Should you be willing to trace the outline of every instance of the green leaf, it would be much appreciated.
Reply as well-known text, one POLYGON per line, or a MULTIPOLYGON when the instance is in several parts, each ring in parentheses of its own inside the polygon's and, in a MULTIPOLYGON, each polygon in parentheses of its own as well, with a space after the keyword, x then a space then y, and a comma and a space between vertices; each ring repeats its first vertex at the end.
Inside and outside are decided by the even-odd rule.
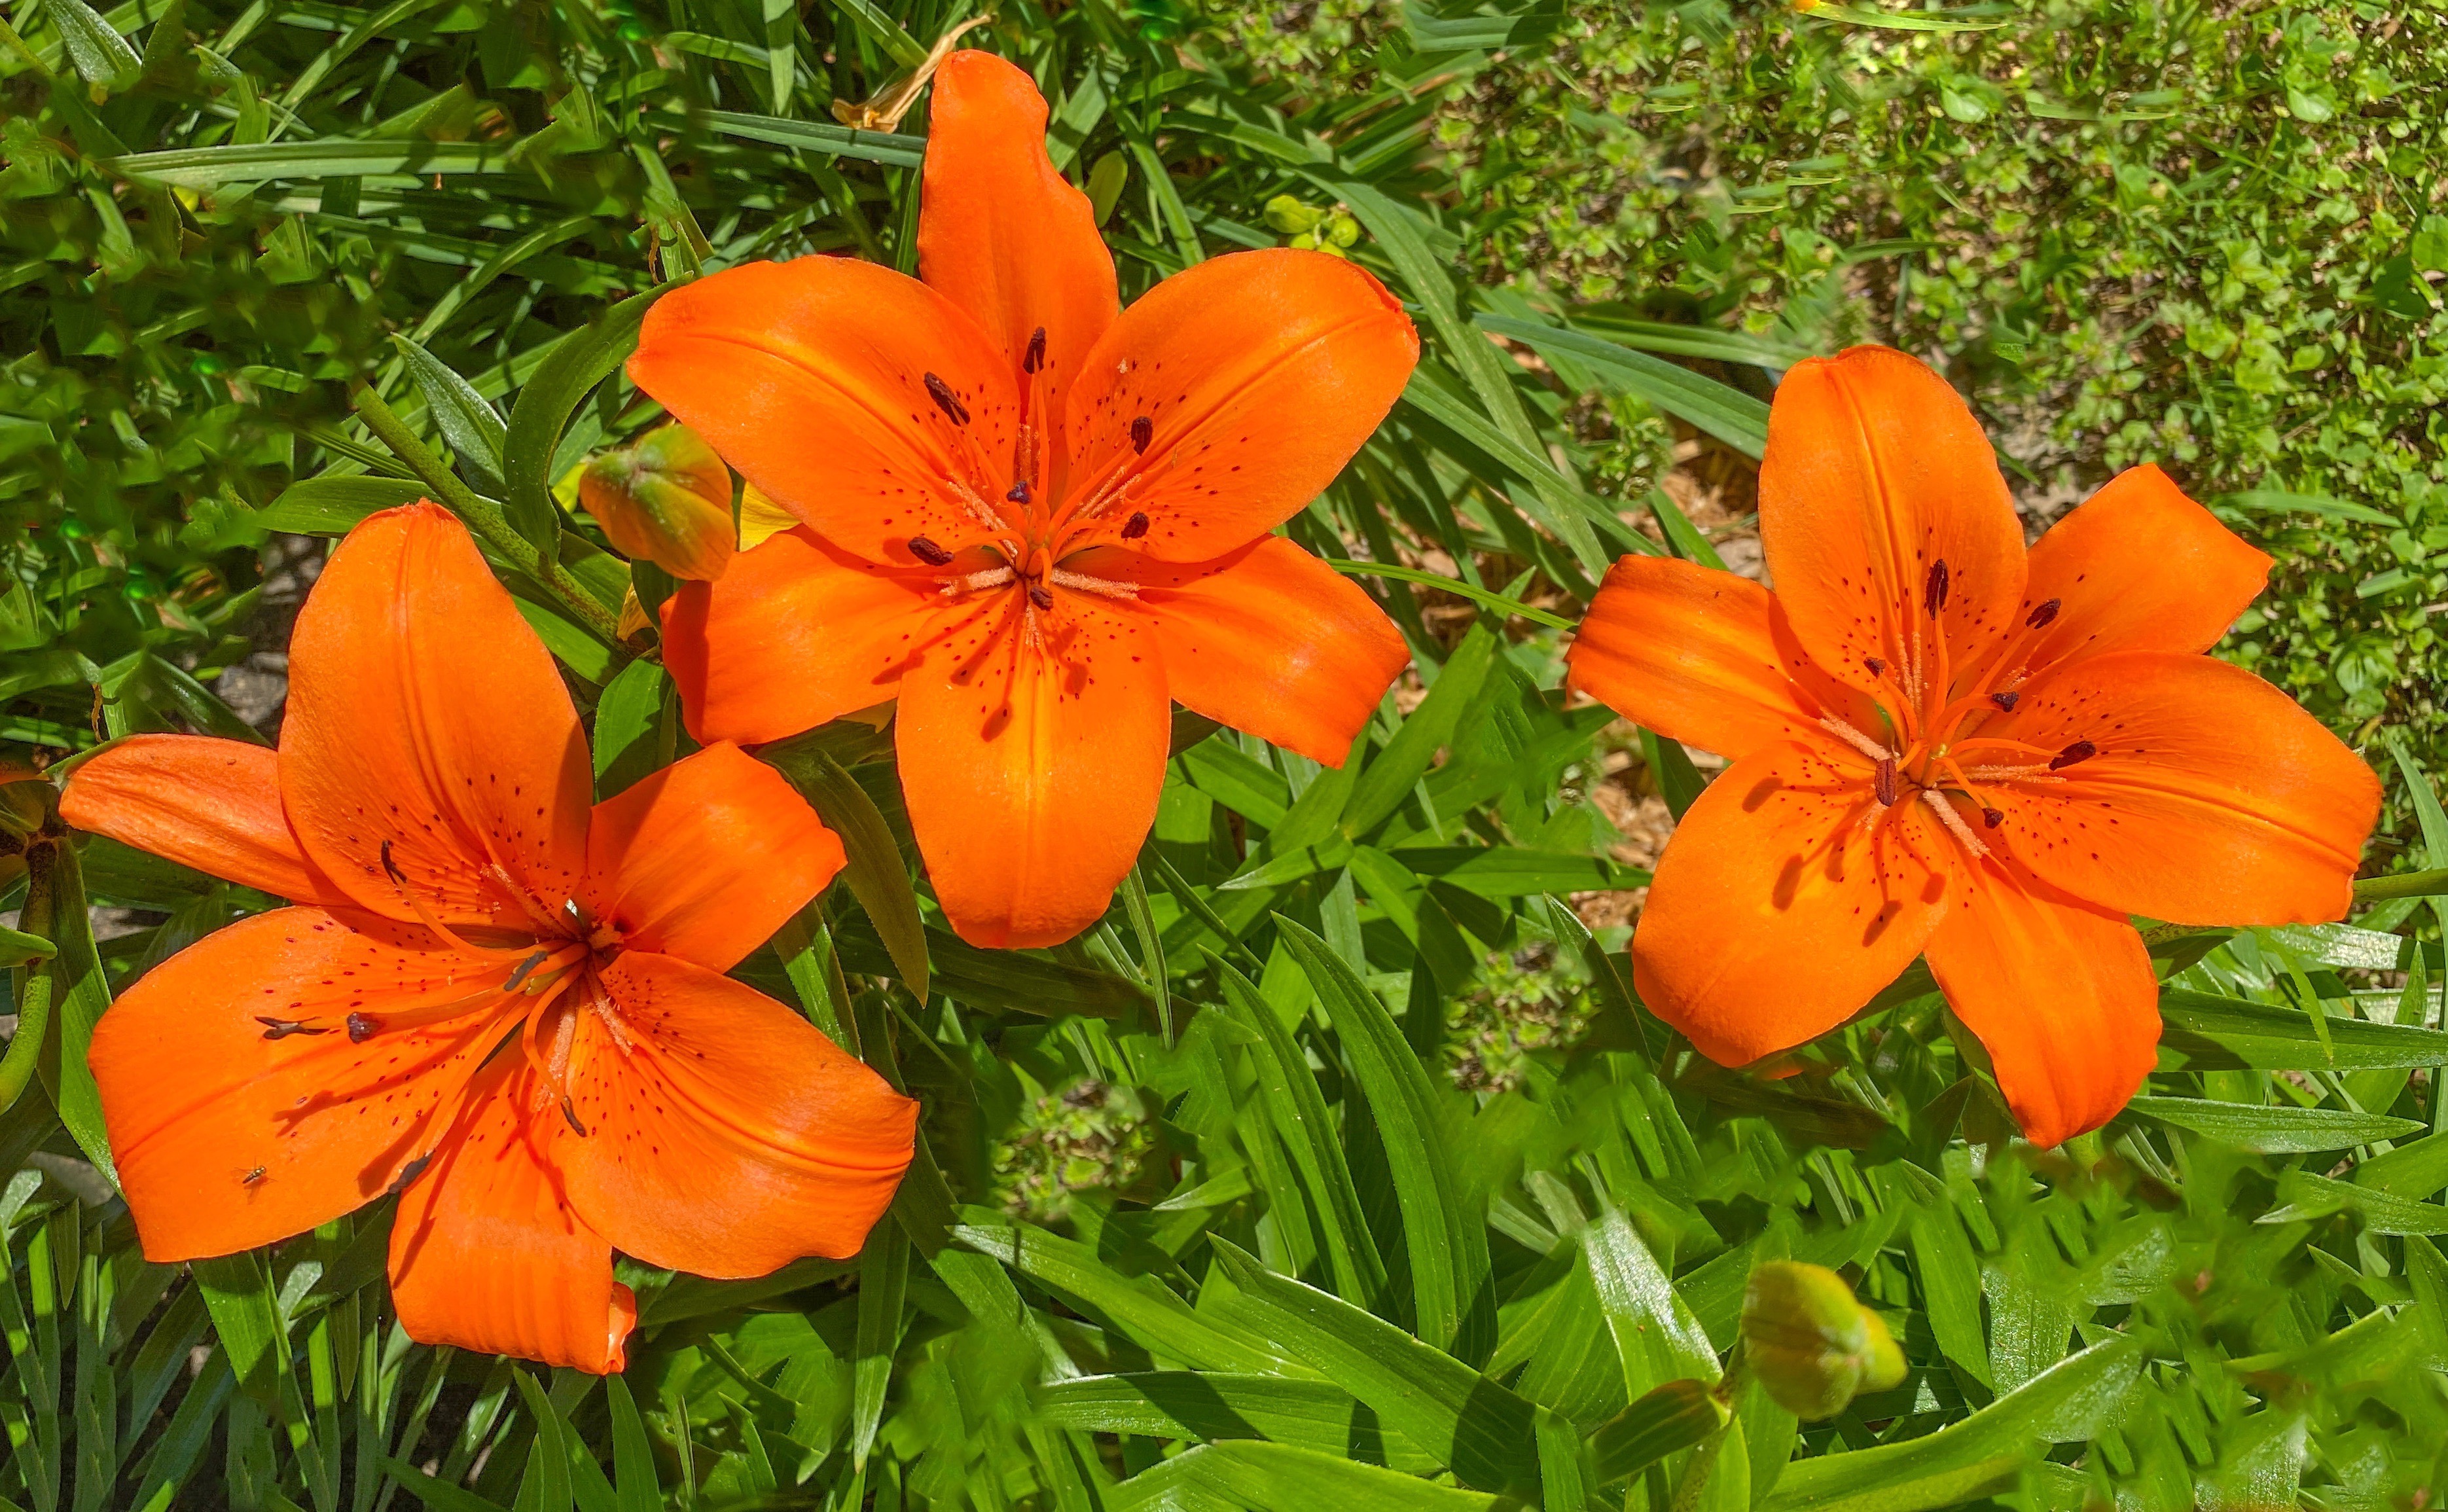
POLYGON ((1465 1484, 1495 1491, 1529 1491, 1539 1483, 1534 1410, 1530 1403, 1463 1363, 1346 1301, 1267 1270, 1253 1256, 1219 1238, 1211 1241, 1224 1270, 1240 1292, 1227 1309, 1263 1335, 1373 1408, 1383 1421, 1450 1468, 1465 1484))
POLYGON ((605 1378, 610 1407, 618 1512, 660 1512, 662 1502, 659 1473, 650 1438, 624 1378, 617 1374, 605 1378))
POLYGON ((1682 367, 1596 335, 1524 320, 1483 315, 1476 321, 1482 328, 1520 341, 1544 355, 1578 360, 1609 386, 1610 392, 1638 398, 1715 436, 1755 460, 1764 454, 1767 438, 1768 405, 1727 385, 1682 367))
POLYGON ((1494 1496, 1455 1489, 1326 1453, 1267 1442, 1240 1441, 1200 1445, 1148 1469, 1107 1493, 1106 1505, 1115 1512, 1161 1509, 1166 1512, 1494 1512, 1503 1504, 1494 1496))
POLYGON ((897 1222, 875 1225, 860 1260, 855 1345, 852 1360, 853 1390, 851 1446, 854 1464, 864 1466, 883 1417, 885 1395, 901 1335, 908 1254, 908 1237, 897 1222))
POLYGON ((2410 1068, 2448 1063, 2448 1033, 2411 1025, 2333 1016, 2328 1022, 2329 1043, 2326 1049, 2301 1011, 2181 989, 2171 989, 2163 994, 2161 1011, 2165 1026, 2160 1048, 2162 1069, 2344 1070, 2410 1068))
POLYGON ((417 480, 370 474, 327 475, 294 482, 270 504, 255 513, 255 521, 266 529, 304 535, 331 537, 342 536, 372 513, 415 502, 427 496, 427 487, 417 480))
POLYGON ((1493 1320, 1487 1306, 1489 1262, 1484 1226, 1465 1205, 1432 1081, 1381 1001, 1324 939, 1279 913, 1275 921, 1282 941, 1301 967, 1336 1031, 1337 1041, 1352 1070, 1351 1085, 1362 1094, 1376 1123, 1398 1199, 1412 1280, 1413 1311, 1419 1335, 1429 1344, 1477 1360, 1493 1345, 1493 1320))
POLYGON ((119 32, 84 0, 50 0, 49 11, 60 31, 72 66, 86 84, 114 89, 133 85, 143 68, 143 59, 119 32))
POLYGON ((512 1378, 536 1426, 536 1440, 528 1461, 527 1474, 535 1479, 535 1495, 531 1498, 523 1492, 519 1500, 520 1512, 572 1512, 573 1494, 570 1483, 568 1444, 562 1416, 529 1369, 513 1368, 512 1378))
POLYGON ((552 463, 565 424, 581 403, 634 350, 640 326, 651 306, 681 280, 672 280, 623 300, 556 341, 519 392, 503 441, 504 512, 513 527, 550 561, 558 549, 561 513, 549 495, 552 463))
POLYGON ((1629 1396, 1636 1400, 1663 1382, 1688 1376, 1713 1382, 1720 1372, 1713 1346, 1660 1266, 1623 1215, 1609 1204, 1582 1230, 1581 1239, 1600 1310, 1615 1339, 1629 1396))
POLYGON ((191 1261, 189 1270, 203 1295, 218 1336, 240 1388, 259 1404, 275 1403, 277 1377, 285 1366, 286 1341, 278 1302, 260 1259, 250 1252, 228 1256, 191 1261))
POLYGON ((1405 719, 1390 741, 1371 758, 1357 778, 1342 819, 1343 833, 1356 839, 1367 834, 1400 808, 1440 751, 1451 743, 1462 718, 1477 697, 1501 642, 1484 623, 1476 624, 1447 658, 1426 698, 1405 719))
POLYGON ((1660 793, 1673 816, 1679 820, 1705 788, 1706 782, 1680 743, 1643 727, 1637 731, 1644 759, 1659 785, 1660 793))
POLYGON ((386 1473, 401 1486, 410 1491, 421 1503, 436 1512, 508 1512, 497 1504, 465 1488, 437 1479, 401 1461, 386 1458, 383 1463, 386 1473))
POLYGON ((591 740, 597 800, 608 799, 670 761, 674 752, 665 748, 670 731, 663 718, 673 689, 672 679, 661 663, 641 659, 631 661, 606 683, 598 700, 591 740))
POLYGON ((499 495, 504 492, 502 467, 507 430, 496 411, 468 381, 406 335, 394 335, 392 340, 399 350, 435 424, 465 474, 482 494, 499 495))
POLYGON ((1038 1421, 1085 1431, 1207 1440, 1263 1439, 1416 1473, 1435 1471, 1439 1464, 1385 1424, 1340 1387, 1325 1382, 1214 1372, 1161 1371, 1075 1378, 1037 1388, 1031 1396, 1038 1421))
POLYGON ((2088 1438, 2102 1425, 2136 1377, 2142 1347, 2136 1340, 2115 1336, 2073 1355, 1967 1418, 1907 1442, 1801 1460, 1788 1466, 1775 1488, 1760 1504, 1760 1512, 1916 1512, 1956 1505, 2010 1483, 2045 1445, 2088 1438))
POLYGON ((120 155, 100 161, 104 170, 169 186, 197 189, 277 180, 316 180, 397 176, 411 179, 508 171, 514 144, 508 142, 446 143, 418 140, 331 140, 223 145, 120 155))
POLYGON ((1633 1475, 1666 1456, 1699 1443, 1726 1423, 1730 1411, 1702 1380, 1685 1379, 1664 1382, 1640 1396, 1592 1432, 1589 1439, 1598 1484, 1604 1485, 1633 1475))
POLYGON ((111 1003, 107 977, 96 947, 80 866, 74 849, 64 845, 53 848, 50 877, 53 893, 50 937, 58 950, 46 968, 52 976, 59 1062, 53 1100, 62 1120, 85 1156, 115 1189, 119 1184, 104 1117, 100 1093, 87 1061, 93 1031, 111 1003))
POLYGON ((923 1003, 933 986, 925 928, 910 875, 889 825, 856 778, 826 751, 807 742, 786 742, 759 749, 758 756, 783 773, 842 841, 847 860, 843 876, 869 917, 904 984, 923 1003))
POLYGON ((2342 1109, 2269 1106, 2144 1095, 2130 1100, 2127 1112, 2249 1151, 2266 1154, 2310 1153, 2343 1149, 2400 1138, 2421 1131, 2425 1126, 2415 1120, 2342 1109))
POLYGON ((1227 966, 1218 967, 1229 1014, 1249 1035, 1248 1048, 1270 1120, 1297 1168, 1320 1225, 1338 1292, 1360 1307, 1377 1306, 1387 1284, 1384 1265, 1366 1223, 1338 1134, 1306 1057, 1277 1013, 1246 978, 1227 966))
POLYGON ((1187 1305, 1152 1277, 1125 1277, 1085 1246, 988 1210, 964 1207, 949 1232, 952 1238, 1094 1310, 1118 1330, 1157 1356, 1200 1369, 1272 1374, 1307 1373, 1260 1335, 1228 1329, 1187 1305))

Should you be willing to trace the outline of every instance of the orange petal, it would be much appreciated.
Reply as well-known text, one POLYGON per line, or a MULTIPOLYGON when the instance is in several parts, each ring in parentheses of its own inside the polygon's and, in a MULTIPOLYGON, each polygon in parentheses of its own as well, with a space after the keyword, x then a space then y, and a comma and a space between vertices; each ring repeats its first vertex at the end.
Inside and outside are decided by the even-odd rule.
POLYGON ((724 459, 769 497, 834 545, 868 561, 909 566, 918 561, 906 543, 920 535, 955 551, 985 529, 947 479, 964 478, 982 500, 998 501, 1010 484, 1018 411, 1013 370, 969 317, 942 294, 886 267, 819 255, 790 261, 743 264, 673 291, 649 311, 627 371, 636 383, 713 445, 724 459), (930 394, 930 374, 967 419, 962 424, 930 394))
POLYGON ((1774 397, 1760 477, 1760 528, 1771 581, 1801 644, 1829 674, 1866 692, 1880 681, 1865 663, 1877 659, 1907 686, 1925 649, 1934 568, 1945 564, 1945 592, 1937 618, 1956 679, 1992 657, 2024 595, 2025 557, 2021 529, 1990 445, 1962 400, 1938 374, 1909 355, 1884 348, 1856 347, 1833 358, 1806 360, 1788 372, 1774 397))
POLYGON ((1740 1065, 1800 1043, 1842 1023, 1903 971, 1944 915, 1956 882, 1951 842, 1916 803, 1881 811, 1871 791, 1866 761, 1835 761, 1798 746, 1776 744, 1739 760, 1706 788, 1685 815, 1661 859, 1631 947, 1637 990, 1650 1007, 1722 1065, 1740 1065))
POLYGON ((535 927, 518 894, 550 902, 574 895, 583 871, 586 813, 592 797, 589 757, 577 715, 552 659, 484 562, 463 526, 441 507, 424 502, 371 515, 338 545, 306 600, 291 641, 291 685, 281 738, 280 777, 287 814, 306 854, 363 907, 398 920, 415 917, 384 868, 384 852, 443 922, 535 927))
POLYGON ((69 777, 59 809, 67 823, 209 874, 293 901, 323 903, 347 902, 335 884, 305 857, 281 808, 277 755, 270 748, 232 739, 155 734, 130 737, 81 763, 69 777))
POLYGON ((1866 699, 1820 672, 1799 646, 1774 595, 1762 585, 1733 574, 1673 559, 1627 555, 1610 568, 1567 655, 1569 687, 1586 692, 1640 725, 1699 748, 1736 759, 1778 741, 1824 749, 1835 739, 1820 721, 1832 709, 1861 731, 1879 728, 1866 699))
POLYGON ((1340 766, 1384 693, 1410 660, 1396 627, 1366 592, 1286 539, 1266 536, 1214 562, 1180 566, 1142 558, 1125 563, 1121 551, 1096 551, 1081 571, 1137 582, 1161 653, 1170 696, 1195 712, 1330 765, 1340 766))
POLYGON ((567 1084, 578 1125, 560 1129, 553 1151, 574 1207, 619 1249, 650 1264, 722 1278, 760 1275, 803 1256, 849 1257, 887 1208, 912 1153, 917 1105, 797 1015, 741 984, 671 957, 631 950, 603 969, 602 979, 620 1020, 619 1041, 592 1019, 575 1042, 567 1084))
POLYGON ((409 1161, 432 1146, 424 1120, 502 1038, 481 1010, 429 1028, 394 1028, 354 1042, 344 1021, 353 1011, 375 1019, 498 988, 514 964, 474 960, 445 947, 431 934, 360 912, 292 908, 258 915, 214 933, 144 974, 102 1018, 89 1053, 120 1176, 147 1256, 160 1263, 232 1253, 281 1239, 349 1212, 380 1196, 409 1161), (279 1023, 305 1028, 269 1040, 279 1023))
POLYGON ((2381 786, 2370 768, 2285 694, 2247 671, 2207 657, 2131 650, 2101 656, 2043 674, 2024 688, 2016 713, 1981 727, 1978 737, 2006 737, 2056 754, 2088 741, 2097 754, 2050 771, 2037 759, 1991 750, 1966 753, 1990 762, 2027 761, 2028 780, 2005 780, 1987 790, 2005 818, 1991 834, 2037 875, 2080 900, 2117 911, 2193 925, 2269 925, 2340 920, 2348 909, 2360 852, 2378 815, 2381 786))
POLYGON ((895 737, 909 817, 938 899, 957 933, 970 944, 996 947, 1046 946, 1069 939, 1100 919, 1153 824, 1170 737, 1170 702, 1156 636, 1138 616, 1068 592, 1046 623, 1044 650, 1025 645, 1020 594, 1008 595, 980 612, 903 681, 895 737))
POLYGON ((2118 650, 2202 653, 2217 641, 2264 587, 2272 560, 2236 535, 2154 467, 2144 464, 2120 474, 2050 528, 2030 552, 2023 617, 2046 601, 2057 601, 2059 612, 2025 656, 2033 668, 2118 650))
POLYGON ((778 773, 724 741, 645 777, 594 809, 589 837, 590 872, 587 895, 594 917, 620 926, 630 949, 672 954, 720 973, 735 967, 821 890, 845 864, 842 843, 778 773))
POLYGON ((1418 357, 1418 338, 1400 304, 1366 271, 1322 253, 1279 249, 1238 253, 1212 259, 1165 280, 1124 312, 1089 357, 1088 372, 1068 397, 1069 488, 1081 502, 1108 475, 1135 479, 1102 517, 1121 525, 1132 510, 1145 513, 1151 526, 1136 549, 1164 561, 1193 563, 1212 560, 1272 529, 1320 494, 1375 430, 1404 388, 1418 357), (1139 418, 1147 419, 1143 449, 1133 434, 1139 418))
POLYGON ((1089 200, 1056 170, 1045 149, 1046 104, 1026 73, 986 51, 959 50, 946 60, 935 76, 923 173, 918 241, 921 278, 973 317, 1023 387, 1030 381, 1022 369, 1035 332, 1045 333, 1039 392, 1043 413, 1059 423, 1065 394, 1119 308, 1115 267, 1096 226, 1089 200))
POLYGON ((2001 1092, 2029 1140, 2046 1148, 2102 1125, 2122 1109, 2153 1066, 2160 1027, 2157 983, 2141 938, 2125 918, 2083 906, 2024 881, 1993 855, 1978 861, 1959 905, 1929 938, 1924 948, 1928 965, 1957 1016, 1987 1047, 2001 1092))
POLYGON ((663 626, 666 663, 679 689, 690 734, 701 741, 726 739, 755 744, 779 739, 892 698, 940 604, 935 578, 868 564, 801 527, 773 536, 758 547, 738 554, 720 582, 685 584, 664 604, 663 626))
POLYGON ((602 1375, 625 1368, 624 1340, 636 1322, 635 1295, 613 1279, 610 1243, 570 1210, 554 1166, 552 1141, 564 1120, 557 1104, 537 1095, 536 1076, 523 1057, 505 1053, 481 1072, 470 1104, 430 1165, 402 1194, 389 1247, 392 1293, 403 1329, 417 1342, 515 1356, 602 1375))

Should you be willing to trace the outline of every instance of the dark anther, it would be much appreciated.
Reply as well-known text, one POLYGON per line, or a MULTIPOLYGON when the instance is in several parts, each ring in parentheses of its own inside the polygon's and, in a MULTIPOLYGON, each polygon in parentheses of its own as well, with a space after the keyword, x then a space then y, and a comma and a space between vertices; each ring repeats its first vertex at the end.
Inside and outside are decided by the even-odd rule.
POLYGON ((262 1016, 258 1016, 255 1021, 266 1026, 261 1038, 267 1041, 277 1041, 295 1034, 316 1036, 330 1032, 329 1027, 310 1027, 300 1022, 262 1016))
POLYGON ((539 949, 521 963, 502 989, 505 993, 517 990, 526 979, 548 956, 548 951, 539 949))
POLYGON ((1988 697, 2001 711, 2011 712, 2019 700, 2019 694, 2012 691, 1994 693, 1988 697))
POLYGON ((1031 584, 1026 590, 1029 602, 1042 611, 1050 611, 1054 604, 1054 599, 1049 589, 1042 584, 1031 584))
POLYGON ((1024 479, 1014 483, 1006 493, 1006 501, 1026 506, 1033 500, 1033 494, 1029 485, 1024 479))
POLYGON ((907 545, 911 553, 927 565, 939 567, 949 564, 953 559, 953 554, 924 535, 910 537, 907 545))
POLYGON ((267 1167, 258 1166, 245 1173, 240 1178, 241 1184, 251 1186, 262 1180, 267 1174, 267 1167))
POLYGON ((571 1100, 565 1096, 561 1100, 561 1110, 570 1128, 581 1138, 587 1138, 589 1132, 577 1116, 571 1100))
POLYGON ((2003 812, 1995 808, 1984 808, 1980 811, 1984 827, 1995 830, 2003 822, 2005 815, 2003 812))
POLYGON ((1150 524, 1148 516, 1143 512, 1134 512, 1126 521, 1120 532, 1123 539, 1136 540, 1145 536, 1148 532, 1150 524))
POLYGON ((406 1164, 387 1190, 387 1195, 397 1196, 406 1190, 421 1175, 430 1162, 433 1156, 430 1153, 416 1158, 406 1164))
POLYGON ((392 860, 392 841, 386 839, 381 843, 380 852, 381 862, 387 875, 396 884, 405 886, 407 879, 404 872, 392 860))
POLYGON ((1898 800, 1898 765, 1894 756, 1880 759, 1876 769, 1875 787, 1876 795, 1883 806, 1892 807, 1898 800))
POLYGON ((969 419, 969 412, 951 389, 941 377, 931 373, 924 374, 924 383, 934 403, 958 426, 966 426, 969 419))
POLYGON ((2026 621, 2027 628, 2041 629, 2055 621, 2061 607, 2061 600, 2052 599, 2040 603, 2032 610, 2026 621))
POLYGON ((379 1021, 368 1015, 353 1012, 346 1019, 347 1032, 352 1043, 361 1043, 379 1031, 381 1025, 379 1021))
POLYGON ((1042 371, 1045 365, 1046 344, 1046 330, 1041 327, 1034 331, 1029 340, 1023 358, 1023 372, 1032 374, 1042 371))
POLYGON ((1883 676, 1888 664, 1882 659, 1876 658, 1866 658, 1864 664, 1874 677, 1883 676))
POLYGON ((1949 574, 1946 563, 1942 559, 1932 565, 1925 583, 1924 597, 1925 612, 1934 616, 1946 603, 1949 581, 1949 574))
POLYGON ((2078 740, 2067 746, 2048 763, 2050 771, 2056 771, 2078 763, 2096 755, 2098 750, 2094 743, 2088 740, 2078 740))
POLYGON ((1140 415, 1132 420, 1129 432, 1135 452, 1143 454, 1152 441, 1153 424, 1150 416, 1140 415))

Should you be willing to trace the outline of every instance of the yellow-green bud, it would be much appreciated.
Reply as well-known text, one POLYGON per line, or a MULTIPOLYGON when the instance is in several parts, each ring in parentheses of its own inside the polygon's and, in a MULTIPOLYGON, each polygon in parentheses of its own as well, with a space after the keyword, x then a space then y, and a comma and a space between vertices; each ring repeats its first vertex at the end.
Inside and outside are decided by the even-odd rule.
POLYGON ((1807 1421, 1826 1420, 1842 1412, 1859 1391, 1886 1389, 1902 1383, 1905 1373, 1904 1358, 1882 1318, 1860 1304, 1842 1276, 1825 1267, 1794 1261, 1772 1261, 1755 1268, 1749 1280, 1740 1322, 1746 1362, 1774 1403, 1807 1421))
POLYGON ((1295 236, 1313 233, 1329 213, 1305 204, 1290 194, 1280 194, 1270 200, 1264 209, 1264 217, 1270 226, 1280 233, 1295 236))
POLYGON ((710 446, 684 426, 675 424, 657 429, 627 448, 603 454, 588 465, 579 483, 580 500, 616 548, 631 558, 649 561, 678 578, 714 581, 726 571, 736 545, 730 471, 710 446))

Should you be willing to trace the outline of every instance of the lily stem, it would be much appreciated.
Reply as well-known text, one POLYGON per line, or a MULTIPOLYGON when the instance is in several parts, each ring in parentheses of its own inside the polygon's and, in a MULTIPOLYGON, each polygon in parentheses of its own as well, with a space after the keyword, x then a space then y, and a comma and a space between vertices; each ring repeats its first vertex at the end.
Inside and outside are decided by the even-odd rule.
MULTIPOLYGON (((57 989, 57 955, 29 963, 18 999, 18 1024, 0 1063, 0 1112, 11 1107, 32 1079, 49 1031, 52 1005, 57 989)), ((38 841, 27 851, 28 890, 22 906, 18 929, 45 939, 50 938, 55 894, 53 876, 56 842, 38 841)))
POLYGON ((589 630, 614 646, 621 643, 617 615, 594 599, 563 565, 549 559, 512 526, 496 504, 472 491, 426 443, 414 434, 371 386, 361 384, 353 389, 352 407, 388 449, 436 493, 444 503, 513 566, 558 600, 589 630))

